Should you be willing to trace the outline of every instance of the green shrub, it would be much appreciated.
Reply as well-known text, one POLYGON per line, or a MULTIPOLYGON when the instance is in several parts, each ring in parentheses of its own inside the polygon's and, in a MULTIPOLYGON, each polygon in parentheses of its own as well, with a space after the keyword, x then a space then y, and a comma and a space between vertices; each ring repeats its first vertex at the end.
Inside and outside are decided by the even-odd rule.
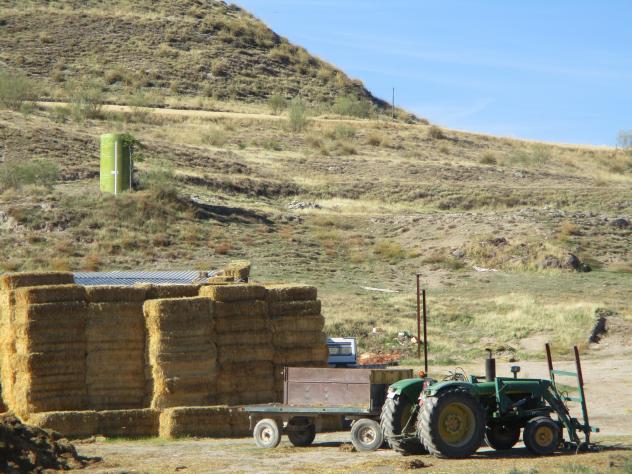
POLYGON ((227 143, 228 139, 223 129, 217 128, 213 128, 209 133, 205 135, 203 139, 204 143, 217 147, 223 147, 227 143))
POLYGON ((363 118, 369 117, 374 113, 375 109, 374 105, 370 101, 352 96, 344 95, 337 98, 333 106, 333 112, 342 115, 363 118))
POLYGON ((99 118, 101 114, 103 99, 103 94, 101 86, 97 83, 93 81, 83 82, 79 82, 75 81, 68 84, 67 89, 68 96, 71 106, 71 114, 74 119, 79 122, 89 119, 99 118))
POLYGON ((305 105, 300 98, 296 98, 292 100, 289 109, 288 122, 290 130, 294 132, 298 132, 302 131, 306 128, 307 124, 307 120, 306 109, 305 105))
POLYGON ((334 135, 336 139, 350 139, 356 137, 356 130, 352 127, 348 125, 344 124, 337 124, 334 129, 334 135))
POLYGON ((445 135, 442 129, 436 125, 432 125, 428 130, 428 137, 432 139, 444 139, 445 135))
POLYGON ((287 103, 286 99, 282 96, 278 94, 273 94, 275 95, 270 96, 268 100, 268 105, 274 115, 278 114, 287 108, 287 103))
POLYGON ((496 155, 491 151, 485 151, 480 159, 480 163, 489 165, 493 165, 497 163, 496 155))
POLYGON ((57 164, 47 160, 39 159, 34 159, 22 162, 15 160, 10 160, 0 164, 0 188, 4 191, 8 189, 19 189, 23 186, 33 184, 45 186, 51 188, 56 181, 59 175, 59 168, 57 164))
POLYGON ((376 243, 373 248, 373 252, 374 254, 391 263, 395 263, 400 261, 406 258, 406 252, 401 245, 395 242, 384 240, 376 243))
POLYGON ((24 103, 28 101, 32 101, 36 99, 38 94, 37 88, 33 82, 25 76, 21 74, 14 74, 7 71, 0 71, 0 106, 11 109, 16 111, 20 111, 24 103))

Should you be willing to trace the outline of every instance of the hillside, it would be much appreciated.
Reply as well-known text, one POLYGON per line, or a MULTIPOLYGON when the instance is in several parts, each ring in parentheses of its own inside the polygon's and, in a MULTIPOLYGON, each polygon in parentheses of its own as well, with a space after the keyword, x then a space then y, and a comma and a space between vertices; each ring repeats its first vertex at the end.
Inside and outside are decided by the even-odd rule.
POLYGON ((575 342, 584 347, 598 311, 612 310, 610 346, 592 346, 592 354, 629 350, 623 344, 632 332, 632 313, 628 303, 632 272, 632 156, 622 150, 553 145, 439 129, 422 122, 390 121, 380 114, 363 114, 330 106, 342 94, 377 103, 361 85, 280 39, 244 11, 215 2, 118 2, 106 11, 96 2, 0 2, 0 59, 13 71, 21 71, 63 103, 24 104, 0 109, 0 263, 3 270, 58 269, 166 269, 217 268, 230 259, 251 258, 258 280, 299 281, 318 285, 330 334, 358 335, 364 350, 398 350, 409 357, 415 348, 396 334, 415 330, 414 274, 419 271, 429 292, 431 356, 435 362, 458 363, 482 356, 484 346, 494 347, 506 359, 540 358, 544 339, 552 340, 556 351, 565 355, 575 342), (137 163, 144 189, 115 198, 98 195, 99 134, 117 130, 131 133, 144 144, 143 161, 137 163), (269 95, 279 93, 289 98, 299 94, 309 102, 301 124, 264 103, 269 95), (108 106, 71 94, 64 83, 98 80, 99 99, 132 107, 108 106), (274 51, 289 49, 306 60, 286 62, 274 51), (228 62, 230 75, 211 73, 218 59, 228 62), (158 71, 149 82, 136 82, 143 70, 158 71), (570 252, 586 265, 572 271, 570 252), (236 24, 262 35, 235 33, 236 24), (363 287, 395 290, 391 293, 370 291, 363 287), (147 107, 168 102, 172 109, 147 107), (132 101, 141 92, 145 100, 132 101))
POLYGON ((182 97, 205 97, 221 100, 262 101, 275 94, 290 98, 298 96, 313 104, 331 104, 339 95, 350 95, 382 106, 363 86, 361 82, 349 79, 344 73, 289 42, 272 31, 267 26, 239 7, 214 0, 108 1, 91 1, 1 0, 0 5, 0 63, 13 70, 21 71, 41 81, 43 96, 62 97, 67 94, 66 87, 75 87, 77 82, 97 81, 113 101, 129 100, 142 91, 150 102, 161 103, 165 98, 182 97))

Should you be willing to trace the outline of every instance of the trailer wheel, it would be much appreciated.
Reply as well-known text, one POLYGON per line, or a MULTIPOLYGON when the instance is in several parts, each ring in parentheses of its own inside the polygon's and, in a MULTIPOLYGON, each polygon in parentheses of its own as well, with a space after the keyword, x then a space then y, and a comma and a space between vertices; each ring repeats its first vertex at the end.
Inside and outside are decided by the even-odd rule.
POLYGON ((255 426, 253 433, 256 445, 262 448, 274 448, 279 445, 281 438, 280 430, 276 421, 272 419, 261 419, 255 426))
POLYGON ((406 398, 401 396, 397 396, 393 398, 387 398, 382 408, 380 424, 389 446, 397 452, 404 455, 417 454, 427 454, 427 451, 422 444, 416 433, 417 415, 414 411, 416 409, 416 405, 406 398), (404 440, 399 437, 403 435, 410 437, 404 440), (403 428, 407 428, 405 432, 401 432, 403 428))
POLYGON ((516 425, 506 425, 494 424, 486 427, 485 436, 485 440, 488 446, 499 451, 509 450, 520 440, 520 427, 516 425))
POLYGON ((485 428, 484 413, 477 399, 466 390, 458 388, 441 392, 437 396, 423 397, 423 405, 419 414, 417 427, 420 440, 430 453, 437 457, 452 458, 462 458, 470 456, 481 446, 485 428))
POLYGON ((294 446, 302 447, 311 445, 315 438, 316 430, 315 425, 308 418, 300 417, 295 417, 291 419, 290 418, 287 429, 287 434, 290 441, 294 446))
POLYGON ((524 444, 531 453, 540 456, 552 454, 558 447, 560 438, 559 437, 560 429, 557 423, 548 417, 543 416, 536 417, 527 422, 525 426, 523 437, 524 444))
POLYGON ((380 448, 384 441, 384 436, 380 424, 376 421, 371 419, 363 418, 354 422, 351 431, 351 441, 356 450, 361 452, 374 451, 380 448))

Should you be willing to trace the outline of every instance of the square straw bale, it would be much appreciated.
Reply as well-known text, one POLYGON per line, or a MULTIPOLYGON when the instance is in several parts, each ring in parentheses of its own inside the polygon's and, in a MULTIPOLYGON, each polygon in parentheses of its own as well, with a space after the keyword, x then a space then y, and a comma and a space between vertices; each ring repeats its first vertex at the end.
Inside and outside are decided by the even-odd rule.
POLYGON ((24 287, 48 285, 61 285, 74 284, 74 276, 72 273, 64 272, 33 272, 31 273, 7 273, 0 276, 0 288, 4 290, 9 290, 24 287))
POLYGON ((69 302, 81 302, 85 301, 85 288, 82 286, 74 285, 62 285, 46 286, 24 287, 20 288, 15 291, 15 299, 17 305, 26 305, 46 303, 69 302))
POLYGON ((296 316, 317 315, 321 314, 321 303, 319 299, 314 301, 295 301, 273 302, 269 304, 269 313, 271 317, 290 315, 296 316))
POLYGON ((60 433, 65 437, 73 439, 86 438, 97 434, 99 417, 96 411, 57 411, 51 412, 33 413, 29 415, 27 421, 29 424, 40 428, 53 430, 60 433))
POLYGON ((91 303, 116 302, 143 302, 147 296, 145 288, 141 287, 125 286, 89 286, 85 288, 87 301, 91 303))
POLYGON ((228 302, 251 300, 264 300, 266 291, 264 286, 249 284, 235 284, 233 285, 225 285, 203 286, 200 290, 200 296, 208 297, 215 301, 228 302))
POLYGON ((315 300, 317 299, 317 288, 313 286, 296 284, 274 284, 272 285, 266 285, 266 297, 268 302, 273 303, 273 302, 315 300))
POLYGON ((114 410, 101 411, 97 413, 99 419, 97 433, 107 437, 154 437, 158 435, 159 429, 159 423, 160 411, 148 408, 142 409, 114 410))
POLYGON ((207 406, 205 407, 184 407, 170 408, 163 410, 160 416, 160 428, 159 433, 161 438, 173 438, 194 436, 203 437, 228 437, 232 435, 231 420, 231 413, 229 408, 225 406, 207 406))

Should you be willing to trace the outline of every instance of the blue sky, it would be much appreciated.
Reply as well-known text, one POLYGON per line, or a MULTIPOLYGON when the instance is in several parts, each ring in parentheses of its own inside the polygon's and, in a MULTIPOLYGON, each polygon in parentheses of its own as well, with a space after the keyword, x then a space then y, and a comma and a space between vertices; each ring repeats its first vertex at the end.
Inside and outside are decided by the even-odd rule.
POLYGON ((364 82, 375 95, 390 100, 392 87, 396 87, 396 104, 438 124, 453 128, 555 142, 615 145, 619 130, 632 128, 632 0, 442 0, 239 0, 235 2, 263 20, 278 33, 364 82))

